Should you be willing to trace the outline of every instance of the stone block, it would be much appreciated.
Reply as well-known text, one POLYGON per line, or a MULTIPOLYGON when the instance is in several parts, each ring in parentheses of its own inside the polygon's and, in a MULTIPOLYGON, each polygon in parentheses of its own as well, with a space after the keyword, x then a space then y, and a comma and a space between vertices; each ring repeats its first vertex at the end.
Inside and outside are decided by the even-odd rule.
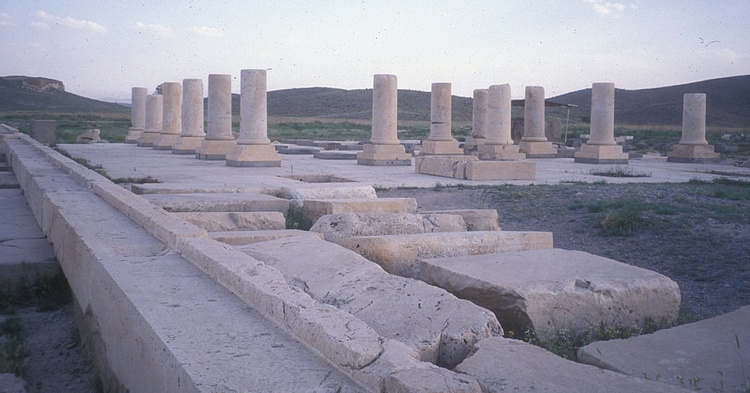
POLYGON ((350 198, 348 199, 308 199, 303 201, 303 220, 310 223, 314 223, 322 216, 330 214, 347 213, 373 213, 377 212, 388 213, 412 213, 416 211, 417 207, 415 198, 350 198))
POLYGON ((204 137, 192 136, 180 136, 177 140, 172 147, 172 153, 182 155, 192 155, 196 154, 196 150, 201 146, 204 139, 204 137))
POLYGON ((547 142, 539 141, 525 141, 521 140, 519 143, 520 151, 521 153, 525 153, 526 158, 557 158, 557 150, 555 146, 552 142, 546 141, 547 142))
POLYGON ((321 147, 307 146, 287 146, 276 149, 279 154, 298 155, 312 155, 319 152, 323 150, 321 147))
POLYGON ((482 393, 483 391, 478 381, 473 377, 458 373, 442 368, 420 369, 408 369, 395 372, 387 377, 385 384, 385 391, 389 393, 419 393, 440 392, 463 393, 482 393))
POLYGON ((396 145, 381 145, 365 144, 362 151, 357 153, 357 162, 359 165, 378 166, 408 166, 412 165, 412 156, 406 152, 404 146, 400 144, 396 145))
POLYGON ((578 363, 564 359, 540 347, 517 340, 498 338, 483 339, 475 347, 475 352, 455 368, 456 372, 476 378, 486 393, 494 393, 515 391, 522 392, 549 392, 560 393, 605 392, 619 393, 646 392, 656 393, 667 392, 684 392, 684 390, 654 381, 649 381, 578 363))
POLYGON ((235 139, 223 140, 210 140, 206 139, 202 142, 201 146, 196 149, 196 158, 204 160, 226 160, 226 155, 233 150, 236 145, 235 139))
POLYGON ((501 230, 500 224, 499 215, 496 209, 457 209, 455 210, 433 211, 422 211, 421 214, 436 214, 459 215, 463 218, 467 231, 497 231, 501 230))
POLYGON ((580 163, 597 164, 627 164, 629 157, 628 153, 623 153, 622 146, 616 145, 593 145, 585 144, 581 146, 581 150, 574 154, 574 162, 580 163))
POLYGON ((478 161, 478 157, 472 156, 455 155, 453 156, 420 156, 415 159, 415 173, 461 179, 466 179, 466 168, 469 163, 478 161))
POLYGON ((357 160, 357 151, 332 150, 325 150, 323 151, 317 152, 313 154, 313 157, 318 159, 333 160, 357 160))
POLYGON ((383 337, 399 341, 418 351, 422 360, 450 368, 459 363, 469 352, 473 343, 483 338, 501 334, 501 329, 492 313, 469 302, 458 299, 444 291, 421 282, 388 274, 375 264, 350 251, 329 242, 305 237, 285 239, 253 244, 237 248, 251 256, 280 271, 289 283, 301 289, 319 302, 332 305, 355 316, 365 322, 383 337))
POLYGON ((640 329, 653 326, 660 327, 670 326, 676 321, 680 300, 679 288, 674 281, 658 273, 583 252, 558 249, 539 250, 436 259, 423 259, 420 263, 420 279, 445 289, 459 297, 470 300, 493 311, 505 329, 519 335, 531 332, 542 342, 552 340, 561 333, 595 332, 602 327, 609 329, 640 329))
POLYGON ((310 236, 319 239, 323 239, 322 234, 307 231, 291 229, 287 230, 268 230, 246 231, 235 231, 209 232, 208 237, 214 240, 227 244, 235 246, 261 242, 297 236, 310 236))
POLYGON ((511 144, 502 145, 490 144, 484 144, 477 146, 477 155, 482 160, 522 160, 526 158, 526 154, 521 152, 520 151, 520 146, 511 144))
POLYGON ((438 141, 424 140, 421 144, 420 151, 420 155, 463 155, 463 149, 460 148, 458 142, 454 140, 450 141, 438 141))
POLYGON ((244 145, 237 144, 230 152, 226 154, 226 165, 236 167, 277 167, 281 166, 281 156, 278 155, 273 145, 269 144, 265 145, 244 145))
POLYGON ((343 183, 338 183, 334 184, 330 183, 310 183, 292 187, 282 187, 279 193, 280 197, 293 200, 304 200, 337 199, 373 199, 377 198, 377 194, 372 186, 360 185, 350 185, 343 183))
POLYGON ((673 146, 672 150, 667 155, 667 161, 670 162, 693 163, 707 163, 718 162, 721 157, 720 153, 716 153, 714 150, 714 146, 710 145, 688 145, 678 144, 673 146))
POLYGON ((579 359, 584 363, 640 378, 657 379, 661 382, 692 389, 691 381, 699 381, 694 385, 700 390, 721 392, 736 391, 746 391, 750 383, 746 377, 750 375, 750 366, 748 362, 747 349, 750 344, 750 306, 745 306, 735 311, 713 318, 658 331, 652 334, 638 336, 622 340, 596 342, 579 349, 579 359))
POLYGON ((467 226, 461 215, 443 214, 421 214, 424 228, 424 233, 453 232, 464 232, 467 230, 467 226))
POLYGON ((151 147, 155 150, 172 150, 173 145, 175 145, 179 139, 179 134, 169 134, 161 133, 154 137, 153 142, 151 147))
POLYGON ((283 212, 271 211, 263 211, 261 212, 190 212, 174 213, 176 216, 210 232, 229 231, 248 231, 271 230, 281 230, 285 229, 285 218, 283 212))
POLYGON ((266 194, 244 193, 199 193, 195 194, 146 194, 141 196, 156 206, 160 207, 170 212, 266 212, 273 211, 285 213, 288 209, 289 204, 288 200, 274 197, 266 194))
POLYGON ((422 215, 407 213, 339 213, 321 216, 310 229, 310 231, 322 234, 327 241, 334 242, 347 238, 357 236, 367 236, 424 233, 424 224, 422 215))
POLYGON ((471 232, 429 233, 422 234, 358 237, 354 237, 340 240, 338 244, 356 252, 381 266, 390 273, 406 277, 420 278, 420 259, 448 257, 484 254, 512 251, 520 251, 552 248, 552 232, 546 232, 476 231, 471 232))
POLYGON ((536 179, 536 163, 532 161, 477 161, 466 164, 466 180, 532 180, 536 179))

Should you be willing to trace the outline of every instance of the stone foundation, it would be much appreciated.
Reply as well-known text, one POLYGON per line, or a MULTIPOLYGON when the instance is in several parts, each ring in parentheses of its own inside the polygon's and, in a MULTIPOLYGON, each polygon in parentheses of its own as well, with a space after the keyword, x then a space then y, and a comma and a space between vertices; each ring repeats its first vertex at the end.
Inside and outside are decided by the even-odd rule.
POLYGON ((423 155, 459 155, 463 154, 463 149, 461 149, 456 141, 434 141, 426 140, 421 143, 420 154, 423 155))
POLYGON ((503 145, 489 144, 484 144, 477 146, 477 155, 482 160, 523 160, 528 156, 524 153, 520 153, 520 145, 507 144, 503 145))
POLYGON ((184 136, 180 136, 176 142, 172 147, 172 153, 184 155, 189 154, 195 154, 198 147, 200 147, 204 139, 203 137, 184 136))
POLYGON ((526 158, 557 158, 557 150, 552 142, 544 141, 525 141, 523 140, 519 143, 520 151, 526 154, 526 158))
POLYGON ((226 140, 210 140, 206 139, 202 142, 201 146, 196 149, 196 158, 204 160, 226 160, 226 155, 234 149, 237 145, 234 139, 226 140))
POLYGON ((367 144, 363 146, 363 151, 357 153, 357 162, 359 165, 378 166, 412 166, 412 156, 406 152, 404 146, 400 144, 384 145, 367 144))
POLYGON ((536 177, 536 163, 529 161, 480 161, 476 156, 421 156, 416 158, 415 163, 415 171, 416 173, 460 179, 471 180, 534 180, 536 177))
POLYGON ((269 144, 265 145, 238 145, 234 147, 232 151, 226 154, 226 165, 236 167, 277 167, 281 166, 281 158, 276 152, 274 146, 269 144))
POLYGON ((718 162, 720 159, 720 154, 714 151, 714 146, 710 145, 690 145, 678 144, 673 146, 672 150, 667 154, 667 162, 696 163, 705 163, 718 162))
POLYGON ((622 146, 616 145, 591 145, 585 144, 581 146, 581 151, 574 153, 574 162, 580 163, 597 164, 628 164, 629 155, 622 152, 622 146))

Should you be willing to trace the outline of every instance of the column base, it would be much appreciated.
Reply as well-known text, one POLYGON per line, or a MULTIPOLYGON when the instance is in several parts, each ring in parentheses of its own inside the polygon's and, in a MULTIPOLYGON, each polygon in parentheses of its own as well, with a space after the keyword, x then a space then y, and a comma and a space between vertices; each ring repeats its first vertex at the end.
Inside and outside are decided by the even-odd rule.
POLYGON ((464 154, 473 154, 477 152, 478 147, 486 143, 486 138, 479 138, 467 137, 465 141, 463 146, 464 150, 464 154))
POLYGON ((160 136, 154 139, 152 148, 156 150, 171 150, 173 145, 176 143, 179 138, 179 134, 160 134, 160 136))
POLYGON ((400 144, 394 145, 383 145, 365 144, 363 147, 363 151, 357 153, 357 162, 359 165, 378 166, 412 166, 412 156, 406 152, 404 146, 400 144))
POLYGON ((667 162, 694 163, 708 163, 720 161, 720 153, 715 153, 713 145, 688 145, 678 144, 673 146, 672 150, 667 154, 667 162))
POLYGON ((477 153, 476 153, 481 160, 493 160, 497 161, 516 160, 522 160, 526 158, 526 154, 520 152, 520 146, 511 144, 503 145, 495 145, 485 144, 477 147, 477 153))
POLYGON ((519 144, 520 150, 521 152, 526 154, 526 158, 557 158, 557 150, 552 142, 546 141, 525 141, 521 140, 519 144))
POLYGON ((226 155, 232 151, 237 144, 234 139, 224 140, 209 140, 207 139, 202 142, 201 146, 196 149, 196 158, 206 160, 226 160, 226 155))
POLYGON ((197 148, 200 147, 204 139, 203 135, 199 137, 195 136, 180 136, 177 141, 172 147, 172 154, 195 154, 197 148))
POLYGON ((226 165, 236 167, 277 167, 281 166, 281 156, 277 154, 274 146, 270 144, 262 145, 241 145, 237 144, 230 152, 226 154, 226 165))
POLYGON ((627 164, 629 156, 628 154, 622 152, 622 146, 616 145, 591 145, 585 144, 581 146, 581 150, 574 154, 574 162, 578 163, 599 164, 627 164))
POLYGON ((457 141, 434 141, 426 140, 421 143, 420 151, 420 155, 459 155, 463 154, 463 150, 459 146, 457 141))
POLYGON ((465 180, 536 180, 536 163, 531 161, 481 161, 476 156, 466 155, 458 156, 420 156, 415 159, 415 172, 421 174, 446 177, 465 180))
POLYGON ((137 145, 140 147, 153 147, 153 143, 156 138, 161 134, 157 132, 154 132, 144 131, 140 138, 137 141, 137 145))
POLYGON ((144 132, 144 128, 138 128, 130 127, 128 131, 128 133, 125 138, 125 143, 132 144, 136 144, 144 132))

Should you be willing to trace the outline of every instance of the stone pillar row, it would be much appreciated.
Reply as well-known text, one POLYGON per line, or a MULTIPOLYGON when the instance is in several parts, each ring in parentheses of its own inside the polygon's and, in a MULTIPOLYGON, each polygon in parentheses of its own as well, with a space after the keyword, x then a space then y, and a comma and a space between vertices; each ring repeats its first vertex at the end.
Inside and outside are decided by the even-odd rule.
POLYGON ((678 144, 674 146, 668 154, 667 162, 705 163, 716 162, 720 160, 720 154, 714 151, 714 146, 708 144, 706 137, 706 94, 698 93, 686 93, 683 97, 682 137, 678 144))
POLYGON ((580 163, 603 164, 627 164, 629 156, 622 151, 622 146, 617 145, 614 139, 614 110, 615 88, 614 83, 594 83, 592 86, 592 93, 590 138, 587 143, 581 146, 581 150, 574 154, 574 161, 580 163))

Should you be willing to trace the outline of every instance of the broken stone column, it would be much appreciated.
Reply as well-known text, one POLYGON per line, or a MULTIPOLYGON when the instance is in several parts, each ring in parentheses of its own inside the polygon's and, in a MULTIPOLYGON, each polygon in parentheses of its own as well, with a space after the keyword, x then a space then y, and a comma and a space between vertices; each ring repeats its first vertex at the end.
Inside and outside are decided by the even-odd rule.
POLYGON ((464 152, 467 154, 472 154, 476 151, 478 146, 484 144, 486 141, 486 137, 488 117, 488 89, 476 89, 473 91, 472 110, 472 133, 466 140, 464 144, 464 152))
POLYGON ((226 154, 226 165, 238 167, 277 167, 281 165, 281 159, 267 137, 267 81, 266 70, 258 69, 246 69, 241 71, 240 126, 240 134, 233 149, 226 154))
POLYGON ((163 96, 154 94, 146 96, 146 114, 144 131, 136 144, 140 147, 153 147, 153 141, 159 136, 163 126, 163 96))
POLYGON ((176 82, 164 82, 161 87, 163 99, 163 125, 160 134, 153 142, 153 149, 158 150, 171 150, 173 145, 177 142, 182 128, 182 117, 181 113, 182 109, 182 87, 180 83, 176 82))
POLYGON ((397 135, 397 79, 395 75, 383 74, 374 74, 373 96, 372 133, 370 143, 363 145, 363 151, 357 154, 357 163, 361 165, 380 166, 411 166, 411 155, 406 152, 404 146, 400 144, 397 135))
POLYGON ((431 111, 430 134, 427 140, 422 142, 420 151, 420 155, 462 155, 463 151, 459 147, 458 143, 451 135, 452 122, 451 83, 433 83, 431 90, 431 111))
POLYGON ((232 150, 236 145, 235 138, 232 132, 232 105, 231 82, 231 75, 227 74, 210 74, 208 77, 208 117, 207 121, 208 125, 207 134, 201 145, 196 151, 196 158, 208 160, 226 160, 226 154, 232 150))
POLYGON ((615 90, 614 83, 594 83, 592 86, 592 94, 591 117, 590 138, 588 142, 581 146, 581 150, 574 155, 574 161, 581 163, 604 164, 628 164, 628 154, 622 152, 622 146, 618 146, 614 139, 614 106, 615 90))
POLYGON ((492 85, 488 90, 488 105, 486 139, 485 144, 478 147, 477 152, 480 159, 485 160, 517 160, 526 158, 526 154, 520 152, 520 146, 514 144, 511 134, 511 89, 509 84, 502 85, 492 85))
POLYGON ((683 104, 682 137, 678 144, 674 146, 668 154, 667 162, 686 162, 690 163, 713 162, 720 159, 720 154, 713 151, 715 146, 709 145, 705 137, 706 129, 706 94, 696 93, 684 93, 683 104))
POLYGON ((544 88, 540 86, 527 86, 525 92, 524 115, 524 134, 519 145, 520 151, 526 153, 526 157, 531 158, 555 158, 557 155, 557 151, 554 145, 548 141, 545 135, 545 105, 544 88))
POLYGON ((184 79, 182 89, 182 103, 181 120, 182 128, 178 138, 172 148, 172 154, 194 154, 205 138, 204 124, 203 87, 203 83, 202 79, 184 79))
POLYGON ((133 87, 131 90, 131 126, 129 129, 125 139, 125 143, 130 143, 135 144, 143 133, 145 128, 146 110, 146 103, 147 89, 143 87, 133 87))

